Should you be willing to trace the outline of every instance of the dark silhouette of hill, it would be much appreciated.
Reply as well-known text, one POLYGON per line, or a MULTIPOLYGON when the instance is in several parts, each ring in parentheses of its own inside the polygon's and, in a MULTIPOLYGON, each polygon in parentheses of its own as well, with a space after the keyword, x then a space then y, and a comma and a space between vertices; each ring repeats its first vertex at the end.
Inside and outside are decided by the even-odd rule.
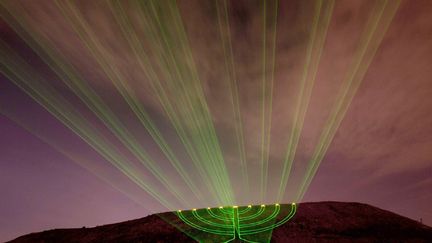
MULTIPOLYGON (((316 202, 314 203, 303 203, 299 204, 297 213, 292 220, 273 231, 272 242, 432 242, 432 228, 410 219, 369 205, 358 203, 334 202, 316 202)), ((46 243, 56 242, 78 242, 82 243, 91 242, 117 243, 128 242, 194 242, 193 240, 155 214, 140 219, 90 228, 62 229, 56 229, 25 235, 9 242, 17 243, 36 242, 46 243)), ((170 216, 171 213, 163 213, 164 216, 170 216)))

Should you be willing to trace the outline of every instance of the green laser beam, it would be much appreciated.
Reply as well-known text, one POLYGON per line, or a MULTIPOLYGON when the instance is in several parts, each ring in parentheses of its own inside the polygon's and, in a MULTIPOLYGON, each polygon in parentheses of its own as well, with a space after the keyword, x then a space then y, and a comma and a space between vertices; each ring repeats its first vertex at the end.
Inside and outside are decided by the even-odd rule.
POLYGON ((312 24, 311 35, 308 44, 306 54, 306 58, 300 83, 300 90, 296 100, 296 105, 294 113, 293 124, 289 136, 289 140, 283 165, 281 178, 278 193, 277 200, 282 201, 284 195, 295 156, 296 151, 307 110, 321 56, 322 51, 327 33, 327 30, 331 19, 334 3, 334 1, 317 1, 315 8, 315 12, 312 24))
POLYGON ((48 86, 42 77, 20 57, 11 51, 1 39, 0 44, 0 51, 1 73, 24 91, 66 126, 87 143, 104 158, 108 161, 139 186, 160 202, 160 203, 168 208, 174 208, 173 204, 161 197, 155 189, 151 187, 152 183, 136 173, 138 170, 131 161, 121 154, 115 146, 107 141, 87 120, 83 118, 69 102, 63 98, 54 90, 48 86))
POLYGON ((216 189, 218 196, 223 196, 222 200, 228 203, 233 202, 230 181, 225 166, 208 108, 196 70, 192 56, 188 47, 184 29, 181 25, 182 22, 175 4, 169 4, 165 10, 172 11, 175 18, 175 29, 169 32, 169 27, 166 23, 166 17, 171 15, 165 13, 161 14, 161 6, 156 4, 160 2, 148 2, 149 7, 144 5, 143 10, 148 10, 147 13, 155 19, 157 24, 158 30, 159 41, 167 52, 167 57, 165 57, 166 67, 175 75, 177 80, 181 80, 181 82, 176 82, 172 80, 168 80, 175 89, 170 89, 174 94, 180 92, 176 98, 176 104, 182 103, 183 105, 178 107, 183 120, 190 122, 184 126, 187 128, 194 124, 196 129, 190 132, 191 135, 199 135, 197 136, 191 136, 195 148, 199 148, 199 155, 202 157, 201 162, 206 165, 207 172, 213 180, 216 185, 216 189), (179 42, 173 43, 172 31, 179 36, 176 40, 180 40, 180 47, 176 53, 173 49, 174 45, 178 46, 179 42), (186 112, 183 107, 190 107, 191 109, 186 112), (187 62, 181 61, 186 58, 187 62), (202 124, 197 123, 200 120, 202 124), (177 56, 181 53, 181 57, 177 56))
MULTIPOLYGON (((190 140, 186 130, 182 125, 181 120, 182 118, 177 115, 174 107, 169 100, 168 95, 169 91, 164 88, 160 79, 153 69, 147 54, 142 45, 135 31, 133 31, 128 17, 124 13, 120 4, 110 8, 115 11, 120 11, 120 14, 115 14, 115 16, 121 16, 121 18, 116 18, 124 34, 133 50, 133 51, 142 69, 148 78, 150 80, 155 81, 150 83, 159 101, 176 131, 182 143, 185 147, 196 168, 198 169, 198 173, 208 188, 213 188, 209 191, 215 192, 211 180, 207 180, 208 176, 202 164, 198 154, 194 148, 193 141, 190 140)), ((171 73, 165 69, 161 69, 164 71, 165 75, 173 79, 171 73)), ((147 16, 141 16, 143 20, 146 20, 147 16)), ((191 122, 188 118, 187 122, 191 122)))
POLYGON ((360 45, 355 56, 342 86, 336 98, 336 103, 333 107, 330 115, 326 123, 319 139, 318 145, 316 146, 308 165, 304 178, 301 184, 297 199, 301 200, 310 184, 335 135, 337 130, 345 115, 354 96, 362 81, 375 54, 378 49, 383 38, 398 8, 400 1, 379 1, 372 12, 360 41, 360 45))
POLYGON ((230 99, 234 115, 234 125, 237 143, 237 148, 239 152, 239 157, 241 168, 241 173, 246 192, 249 192, 248 168, 247 166, 245 146, 243 131, 242 118, 240 107, 239 93, 237 77, 235 67, 234 57, 232 45, 230 25, 228 10, 228 5, 226 0, 221 1, 217 0, 215 2, 217 15, 217 19, 224 56, 224 60, 227 77, 227 81, 230 93, 230 99))

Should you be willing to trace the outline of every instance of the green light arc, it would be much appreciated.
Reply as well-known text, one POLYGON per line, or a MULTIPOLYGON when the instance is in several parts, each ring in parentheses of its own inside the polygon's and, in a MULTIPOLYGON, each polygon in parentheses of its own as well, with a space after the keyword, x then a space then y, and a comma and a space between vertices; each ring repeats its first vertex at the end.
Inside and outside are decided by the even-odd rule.
POLYGON ((258 210, 255 214, 244 217, 241 218, 240 221, 244 221, 252 219, 258 217, 263 213, 265 208, 261 205, 258 210))
POLYGON ((239 213, 240 215, 248 213, 252 208, 252 207, 253 206, 249 205, 244 209, 240 211, 239 209, 239 213))
POLYGON ((229 219, 225 216, 220 216, 214 213, 211 208, 207 208, 206 210, 208 214, 212 216, 212 217, 217 219, 219 220, 226 221, 230 221, 230 219, 229 219))
POLYGON ((178 210, 176 214, 186 225, 206 233, 215 235, 214 237, 231 236, 232 238, 226 242, 232 241, 237 238, 249 242, 254 242, 243 237, 246 236, 250 236, 273 230, 273 229, 282 225, 289 221, 295 214, 297 209, 297 205, 292 203, 287 213, 283 218, 276 222, 277 217, 281 215, 281 205, 278 204, 265 206, 267 205, 252 206, 250 205, 240 210, 238 206, 226 207, 220 207, 214 212, 212 208, 200 209, 194 209, 186 211, 178 210), (248 223, 244 223, 247 221, 253 221, 248 223))
POLYGON ((200 216, 197 210, 192 210, 193 217, 194 215, 196 219, 202 221, 202 222, 207 224, 213 226, 224 228, 233 228, 230 226, 225 224, 221 224, 213 222, 210 220, 203 218, 205 217, 200 216))

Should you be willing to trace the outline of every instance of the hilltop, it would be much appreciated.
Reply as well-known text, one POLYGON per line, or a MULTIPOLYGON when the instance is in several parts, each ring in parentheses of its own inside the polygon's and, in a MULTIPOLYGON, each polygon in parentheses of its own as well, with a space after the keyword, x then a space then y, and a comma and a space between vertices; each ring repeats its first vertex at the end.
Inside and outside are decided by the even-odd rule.
MULTIPOLYGON (((432 228, 413 220, 382 209, 365 204, 344 202, 314 202, 299 204, 297 213, 292 220, 273 231, 272 242, 432 242, 432 228)), ((90 228, 56 229, 25 235, 9 242, 15 243, 40 242, 48 243, 55 242, 78 242, 82 243, 93 242, 119 243, 124 242, 193 242, 193 240, 159 217, 166 216, 172 213, 155 214, 138 219, 90 228)))

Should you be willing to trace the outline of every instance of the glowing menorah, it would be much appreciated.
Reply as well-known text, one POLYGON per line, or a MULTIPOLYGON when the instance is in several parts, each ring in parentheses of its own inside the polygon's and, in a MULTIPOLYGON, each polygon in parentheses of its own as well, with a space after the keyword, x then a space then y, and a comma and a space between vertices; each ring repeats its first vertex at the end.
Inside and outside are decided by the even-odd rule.
POLYGON ((281 211, 281 204, 254 206, 250 205, 243 207, 233 206, 214 208, 198 209, 194 209, 186 211, 178 210, 177 213, 178 217, 186 224, 195 229, 211 234, 220 236, 231 237, 227 242, 237 238, 244 241, 253 242, 252 240, 246 239, 247 236, 251 236, 270 231, 289 221, 296 214, 297 205, 293 203, 288 206, 290 210, 281 211))

